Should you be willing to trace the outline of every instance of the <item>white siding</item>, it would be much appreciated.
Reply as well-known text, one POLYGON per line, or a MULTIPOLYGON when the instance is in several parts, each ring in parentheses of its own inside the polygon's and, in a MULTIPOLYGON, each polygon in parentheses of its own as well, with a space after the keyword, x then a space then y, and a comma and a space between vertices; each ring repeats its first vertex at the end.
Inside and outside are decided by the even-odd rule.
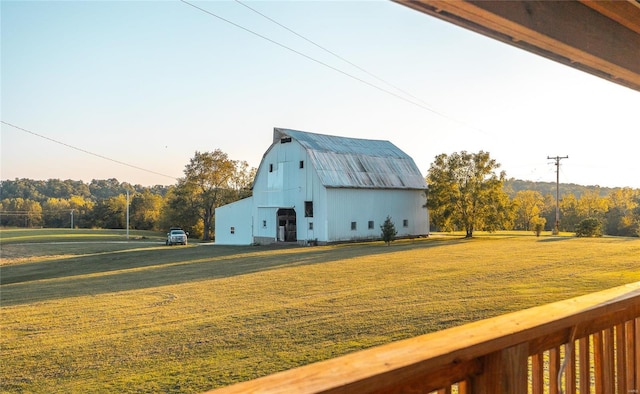
POLYGON ((327 190, 319 183, 319 179, 313 171, 309 171, 308 178, 306 181, 307 185, 305 189, 304 199, 300 210, 301 214, 298 218, 298 239, 311 241, 316 240, 320 242, 329 242, 327 227, 327 190), (305 217, 304 201, 311 201, 313 205, 313 217, 305 217), (312 222, 312 228, 309 227, 312 222))
POLYGON ((255 235, 259 242, 266 242, 268 238, 277 238, 277 209, 282 208, 292 208, 296 211, 297 236, 298 242, 302 243, 308 240, 328 241, 325 221, 326 210, 324 202, 325 189, 321 184, 316 172, 312 166, 306 151, 296 140, 285 143, 276 142, 267 152, 263 158, 257 173, 253 188, 256 213, 255 217, 254 228, 255 235), (305 201, 313 201, 313 217, 305 217, 305 201), (313 223, 311 230, 309 223, 313 223))
POLYGON ((254 225, 254 235, 256 238, 256 242, 261 243, 268 243, 276 241, 277 233, 277 229, 276 216, 278 208, 274 207, 258 207, 255 216, 256 219, 254 225))
POLYGON ((329 189, 327 191, 327 206, 332 207, 328 211, 327 220, 329 224, 328 237, 328 242, 381 238, 381 226, 388 214, 394 223, 398 237, 414 235, 428 235, 428 218, 427 209, 423 207, 427 201, 423 191, 391 190, 378 189, 374 190, 352 189, 329 189), (356 229, 352 230, 351 223, 356 222, 356 229), (369 221, 373 221, 373 228, 369 229, 369 221), (406 227, 403 225, 406 220, 406 227))
POLYGON ((249 245, 253 243, 252 215, 253 199, 250 197, 215 209, 215 243, 222 245, 249 245))

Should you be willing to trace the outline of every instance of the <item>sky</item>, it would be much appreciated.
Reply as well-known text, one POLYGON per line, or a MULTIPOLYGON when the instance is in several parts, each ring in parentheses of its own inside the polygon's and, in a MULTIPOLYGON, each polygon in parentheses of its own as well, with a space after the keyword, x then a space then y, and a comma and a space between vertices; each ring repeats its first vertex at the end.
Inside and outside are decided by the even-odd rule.
POLYGON ((1 1, 1 98, 0 180, 20 178, 75 180, 110 179, 147 186, 175 184, 196 152, 211 152, 219 148, 234 160, 244 160, 256 168, 271 143, 274 127, 356 138, 388 140, 411 156, 424 176, 438 154, 487 151, 509 178, 546 182, 556 181, 556 166, 548 157, 569 156, 560 162, 560 183, 640 188, 638 145, 640 93, 453 25, 389 1, 102 1, 1 1))

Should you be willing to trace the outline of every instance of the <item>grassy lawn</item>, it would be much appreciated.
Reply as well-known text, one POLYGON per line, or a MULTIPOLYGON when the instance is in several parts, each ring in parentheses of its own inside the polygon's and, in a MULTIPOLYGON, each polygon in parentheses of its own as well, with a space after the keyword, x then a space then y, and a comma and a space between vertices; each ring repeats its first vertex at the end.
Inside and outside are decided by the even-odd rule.
POLYGON ((93 243, 102 231, 88 230, 80 241, 72 231, 44 235, 33 229, 18 236, 12 229, 0 231, 2 254, 1 279, 0 390, 8 392, 83 392, 199 392, 358 350, 508 312, 563 299, 640 280, 640 238, 611 238, 537 237, 524 233, 481 234, 470 241, 451 235, 395 242, 387 248, 382 242, 314 247, 239 247, 200 245, 165 247, 163 234, 138 234, 133 241, 118 243, 93 243))

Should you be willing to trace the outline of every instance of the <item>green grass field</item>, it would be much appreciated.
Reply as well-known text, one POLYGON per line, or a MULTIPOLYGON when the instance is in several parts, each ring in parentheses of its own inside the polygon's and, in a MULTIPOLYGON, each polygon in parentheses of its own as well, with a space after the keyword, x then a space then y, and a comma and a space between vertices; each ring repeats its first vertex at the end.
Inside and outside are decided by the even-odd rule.
POLYGON ((640 238, 614 238, 536 237, 527 233, 481 234, 472 240, 452 235, 394 242, 388 247, 381 242, 314 247, 234 247, 199 244, 165 247, 163 234, 138 233, 125 243, 121 232, 66 230, 1 230, 0 234, 1 264, 0 391, 5 392, 63 392, 94 393, 113 392, 186 393, 199 392, 362 349, 509 312, 640 280, 640 238))

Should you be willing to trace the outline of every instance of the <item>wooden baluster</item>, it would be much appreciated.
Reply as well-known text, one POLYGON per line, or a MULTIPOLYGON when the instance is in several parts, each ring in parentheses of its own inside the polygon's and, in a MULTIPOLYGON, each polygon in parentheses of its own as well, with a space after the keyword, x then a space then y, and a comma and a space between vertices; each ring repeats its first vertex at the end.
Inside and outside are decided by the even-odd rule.
POLYGON ((560 389, 558 382, 558 375, 560 368, 560 355, 559 348, 553 348, 549 350, 549 394, 555 394, 559 393, 560 389))
POLYGON ((471 386, 469 379, 464 381, 458 382, 457 386, 458 388, 458 393, 461 394, 470 394, 471 392, 470 388, 471 386))
POLYGON ((578 347, 579 389, 580 393, 590 393, 590 368, 591 364, 590 360, 589 337, 585 337, 578 340, 578 347))
POLYGON ((572 343, 565 345, 565 358, 567 359, 565 371, 565 392, 568 394, 576 394, 576 360, 575 341, 572 343))
POLYGON ((604 361, 603 365, 604 373, 604 382, 603 382, 605 393, 615 393, 615 362, 614 339, 613 329, 607 329, 603 331, 603 341, 604 361))
POLYGON ((544 361, 543 353, 539 353, 531 356, 532 368, 532 394, 543 394, 544 390, 544 367, 543 363, 544 361))
POLYGON ((596 394, 604 394, 604 385, 603 352, 603 341, 601 332, 597 332, 592 335, 593 341, 594 365, 594 369, 595 391, 596 394))
POLYGON ((633 323, 634 329, 632 330, 633 336, 632 340, 634 345, 633 360, 634 367, 633 371, 634 379, 634 393, 640 393, 640 318, 636 318, 633 323))
POLYGON ((624 345, 626 353, 626 357, 624 367, 626 371, 626 392, 630 393, 637 389, 635 370, 635 320, 625 322, 624 327, 624 345))
POLYGON ((627 382, 627 371, 626 364, 627 356, 625 328, 625 324, 619 324, 614 327, 615 331, 615 341, 614 345, 615 355, 615 380, 617 393, 628 393, 627 382))

